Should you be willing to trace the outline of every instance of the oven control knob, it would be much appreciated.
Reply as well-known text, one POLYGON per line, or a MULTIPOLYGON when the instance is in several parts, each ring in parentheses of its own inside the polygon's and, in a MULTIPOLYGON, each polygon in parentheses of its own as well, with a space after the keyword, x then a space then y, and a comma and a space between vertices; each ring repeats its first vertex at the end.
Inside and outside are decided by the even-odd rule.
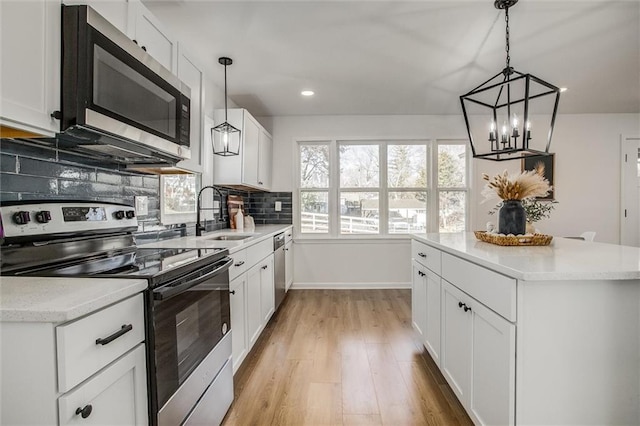
POLYGON ((123 210, 119 210, 114 213, 115 218, 118 220, 124 219, 125 215, 125 212, 123 210))
POLYGON ((37 213, 36 214, 36 221, 40 223, 47 223, 51 221, 51 215, 50 211, 41 211, 37 213))
POLYGON ((133 210, 130 210, 126 211, 126 217, 127 219, 131 219, 135 217, 135 212, 133 210))
POLYGON ((14 212, 13 218, 14 222, 19 225, 24 225, 31 221, 30 214, 28 211, 20 211, 15 213, 14 212))

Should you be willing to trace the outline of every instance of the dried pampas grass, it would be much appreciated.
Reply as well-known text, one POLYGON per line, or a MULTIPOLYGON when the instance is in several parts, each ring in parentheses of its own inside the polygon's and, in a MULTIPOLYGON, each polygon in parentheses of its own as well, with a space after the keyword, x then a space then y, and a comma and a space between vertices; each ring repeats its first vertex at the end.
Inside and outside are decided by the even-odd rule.
POLYGON ((510 176, 506 170, 501 174, 490 178, 487 174, 483 174, 483 179, 488 182, 482 192, 482 194, 486 199, 482 202, 497 198, 504 200, 521 200, 536 197, 544 197, 550 192, 552 188, 548 181, 544 176, 544 165, 539 162, 534 170, 524 171, 515 176, 510 176))

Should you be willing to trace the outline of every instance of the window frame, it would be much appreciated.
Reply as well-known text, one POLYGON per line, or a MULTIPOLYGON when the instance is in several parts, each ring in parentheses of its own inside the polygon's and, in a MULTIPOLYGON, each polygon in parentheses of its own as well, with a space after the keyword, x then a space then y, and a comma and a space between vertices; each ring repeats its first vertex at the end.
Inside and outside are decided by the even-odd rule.
POLYGON ((465 193, 465 231, 469 230, 469 220, 471 159, 466 140, 458 139, 398 138, 298 138, 295 140, 294 161, 294 183, 293 202, 296 239, 313 240, 351 240, 408 239, 412 233, 389 233, 389 192, 419 192, 426 191, 427 195, 426 201, 427 217, 425 233, 439 232, 439 222, 440 212, 439 199, 441 191, 459 191, 465 193), (378 145, 379 159, 379 187, 340 187, 340 166, 339 145, 378 145), (392 145, 426 145, 427 187, 388 187, 388 147, 392 145), (340 192, 379 192, 379 232, 375 234, 341 234, 340 192), (329 188, 303 188, 301 184, 301 147, 305 145, 327 145, 329 150, 329 188), (438 187, 438 145, 465 145, 465 176, 464 187, 438 187), (302 232, 301 193, 305 191, 328 193, 328 204, 327 208, 329 227, 327 233, 318 233, 302 232))

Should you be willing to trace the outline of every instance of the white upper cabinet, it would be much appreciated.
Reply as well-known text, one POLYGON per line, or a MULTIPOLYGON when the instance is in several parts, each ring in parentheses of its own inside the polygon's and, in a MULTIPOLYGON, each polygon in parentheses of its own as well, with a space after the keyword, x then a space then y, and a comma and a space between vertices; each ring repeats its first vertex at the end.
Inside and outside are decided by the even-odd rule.
POLYGON ((203 69, 194 58, 194 56, 189 54, 181 42, 178 46, 177 77, 191 89, 190 100, 190 139, 191 159, 178 162, 177 167, 198 173, 202 173, 204 152, 203 146, 204 116, 204 76, 203 69))
POLYGON ((177 70, 177 42, 150 11, 138 0, 130 0, 129 5, 128 36, 166 68, 175 74, 177 70))
MULTIPOLYGON (((271 190, 272 174, 272 137, 246 109, 228 109, 227 114, 227 119, 230 124, 241 130, 240 152, 238 156, 214 156, 214 181, 215 185, 238 187, 251 190, 256 189, 266 191, 271 190)), ((215 110, 214 119, 216 125, 223 123, 225 119, 225 110, 215 110)))
POLYGON ((271 135, 263 129, 261 129, 259 140, 259 146, 258 153, 259 157, 258 172, 258 186, 266 189, 270 189, 272 184, 272 160, 273 144, 271 135))
POLYGON ((61 3, 49 0, 15 1, 2 0, 0 4, 0 32, 2 59, 1 63, 0 98, 0 124, 25 131, 51 136, 59 130, 59 121, 52 118, 51 114, 60 108, 61 28, 61 3))

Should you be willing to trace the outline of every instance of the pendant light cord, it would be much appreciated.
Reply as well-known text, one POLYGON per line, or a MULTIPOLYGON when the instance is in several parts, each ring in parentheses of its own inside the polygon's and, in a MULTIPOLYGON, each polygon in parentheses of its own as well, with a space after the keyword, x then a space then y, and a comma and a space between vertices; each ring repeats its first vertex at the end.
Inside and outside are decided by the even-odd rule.
POLYGON ((510 33, 509 22, 509 8, 507 7, 505 8, 505 12, 506 32, 505 30, 506 42, 505 46, 506 54, 506 69, 509 70, 510 66, 510 56, 509 52, 510 48, 510 42, 509 37, 510 33))
POLYGON ((225 85, 225 92, 224 96, 225 100, 225 122, 228 122, 227 103, 227 66, 225 63, 224 67, 224 71, 225 79, 224 77, 225 82, 224 87, 225 85))

